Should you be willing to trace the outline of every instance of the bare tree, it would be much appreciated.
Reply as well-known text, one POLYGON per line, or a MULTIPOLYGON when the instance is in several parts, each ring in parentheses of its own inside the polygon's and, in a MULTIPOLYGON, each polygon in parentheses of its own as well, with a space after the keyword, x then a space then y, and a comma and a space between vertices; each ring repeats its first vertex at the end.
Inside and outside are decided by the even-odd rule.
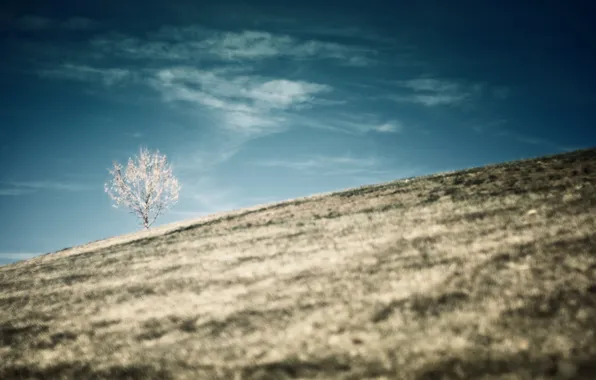
POLYGON ((166 155, 160 155, 158 151, 151 153, 146 149, 142 147, 136 160, 129 158, 128 164, 123 174, 121 164, 114 162, 114 168, 108 172, 114 177, 111 182, 105 184, 105 191, 115 202, 113 207, 118 208, 121 204, 131 209, 131 213, 137 216, 141 221, 144 228, 148 229, 158 216, 165 210, 177 202, 180 186, 177 179, 173 176, 171 166, 167 164, 166 155))

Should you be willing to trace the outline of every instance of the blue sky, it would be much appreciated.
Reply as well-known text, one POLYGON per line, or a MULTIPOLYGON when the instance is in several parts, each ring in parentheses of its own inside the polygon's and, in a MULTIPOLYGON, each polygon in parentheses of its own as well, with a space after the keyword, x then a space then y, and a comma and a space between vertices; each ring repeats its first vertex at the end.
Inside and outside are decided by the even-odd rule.
POLYGON ((178 204, 156 221, 157 225, 262 203, 397 179, 596 146, 595 43, 589 2, 457 1, 229 1, 111 1, 84 2, 68 0, 59 2, 27 1, 0 8, 0 86, 0 265, 60 249, 138 230, 137 220, 125 210, 113 208, 104 188, 113 161, 124 163, 144 145, 166 154, 182 187, 178 204))

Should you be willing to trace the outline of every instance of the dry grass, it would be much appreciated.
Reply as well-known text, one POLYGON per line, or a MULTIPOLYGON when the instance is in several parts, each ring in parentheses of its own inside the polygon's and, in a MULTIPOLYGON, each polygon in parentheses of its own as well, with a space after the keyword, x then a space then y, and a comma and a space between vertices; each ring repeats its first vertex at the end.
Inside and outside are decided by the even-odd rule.
POLYGON ((596 372, 596 149, 383 184, 228 213, 89 244, 0 267, 0 379, 457 379, 593 379, 596 372))

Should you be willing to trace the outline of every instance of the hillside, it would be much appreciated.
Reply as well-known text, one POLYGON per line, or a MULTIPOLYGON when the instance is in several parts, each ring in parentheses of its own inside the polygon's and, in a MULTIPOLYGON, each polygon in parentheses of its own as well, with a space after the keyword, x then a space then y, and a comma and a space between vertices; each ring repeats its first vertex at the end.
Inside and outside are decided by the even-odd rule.
POLYGON ((596 148, 563 154, 405 180, 241 210, 97 242, 0 267, 0 379, 219 379, 223 380, 312 379, 596 379, 596 148))

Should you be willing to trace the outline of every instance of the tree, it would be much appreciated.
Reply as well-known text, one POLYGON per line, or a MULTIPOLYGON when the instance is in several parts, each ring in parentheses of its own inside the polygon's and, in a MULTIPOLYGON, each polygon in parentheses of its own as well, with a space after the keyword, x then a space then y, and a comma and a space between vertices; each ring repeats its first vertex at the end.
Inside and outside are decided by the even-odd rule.
POLYGON ((123 174, 122 166, 115 161, 113 169, 108 169, 113 178, 111 182, 105 184, 105 191, 116 203, 112 206, 116 208, 123 205, 131 209, 131 213, 137 216, 141 221, 144 228, 148 229, 158 216, 164 211, 177 202, 180 186, 177 179, 173 176, 171 166, 167 164, 166 155, 160 155, 158 151, 151 153, 145 148, 141 147, 140 154, 134 162, 131 157, 123 174))

